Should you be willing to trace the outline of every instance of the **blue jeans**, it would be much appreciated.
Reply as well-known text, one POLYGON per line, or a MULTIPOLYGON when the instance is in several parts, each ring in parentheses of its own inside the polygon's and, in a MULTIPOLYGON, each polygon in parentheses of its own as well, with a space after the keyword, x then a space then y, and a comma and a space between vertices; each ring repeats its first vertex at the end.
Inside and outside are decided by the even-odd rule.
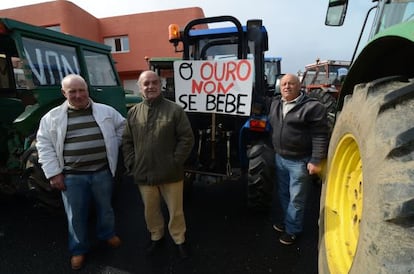
POLYGON ((85 254, 89 250, 88 229, 89 206, 92 200, 95 205, 97 217, 96 231, 98 239, 103 240, 107 240, 115 235, 114 228, 114 213, 111 203, 113 183, 113 178, 109 169, 85 174, 65 174, 65 180, 66 190, 62 192, 62 197, 67 217, 68 225, 68 234, 69 250, 72 255, 78 255, 85 254))
POLYGON ((303 225, 305 206, 311 184, 312 181, 307 169, 307 164, 310 159, 309 157, 298 159, 287 159, 277 154, 275 155, 276 164, 276 180, 274 190, 272 215, 273 222, 277 223, 281 223, 285 225, 285 231, 290 234, 297 234, 301 233, 303 229, 303 225), (282 217, 280 214, 279 205, 281 208, 282 217), (279 216, 275 215, 279 213, 279 216))

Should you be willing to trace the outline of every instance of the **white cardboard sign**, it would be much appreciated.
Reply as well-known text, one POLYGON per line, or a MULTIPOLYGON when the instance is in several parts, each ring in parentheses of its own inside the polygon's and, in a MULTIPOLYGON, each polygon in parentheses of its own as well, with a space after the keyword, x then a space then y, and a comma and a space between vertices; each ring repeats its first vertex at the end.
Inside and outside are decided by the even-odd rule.
POLYGON ((249 116, 251 110, 252 92, 254 72, 254 67, 253 60, 244 59, 242 60, 198 61, 174 61, 174 68, 175 94, 176 102, 188 112, 195 112, 214 113, 245 116, 249 116))

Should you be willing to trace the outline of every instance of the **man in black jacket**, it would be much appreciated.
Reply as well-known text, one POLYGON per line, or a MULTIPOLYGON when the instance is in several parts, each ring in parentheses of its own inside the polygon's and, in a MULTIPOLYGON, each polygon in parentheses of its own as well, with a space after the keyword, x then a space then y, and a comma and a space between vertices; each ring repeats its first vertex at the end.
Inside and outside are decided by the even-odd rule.
POLYGON ((321 171, 321 161, 326 158, 328 141, 328 127, 326 109, 318 100, 309 97, 300 91, 300 80, 296 75, 286 74, 281 80, 281 96, 275 97, 270 108, 269 117, 272 128, 272 141, 275 152, 276 170, 276 192, 278 197, 273 197, 276 205, 280 202, 283 216, 273 216, 274 229, 283 233, 279 239, 282 244, 289 245, 294 243, 298 235, 302 232, 305 206, 313 175, 321 171))

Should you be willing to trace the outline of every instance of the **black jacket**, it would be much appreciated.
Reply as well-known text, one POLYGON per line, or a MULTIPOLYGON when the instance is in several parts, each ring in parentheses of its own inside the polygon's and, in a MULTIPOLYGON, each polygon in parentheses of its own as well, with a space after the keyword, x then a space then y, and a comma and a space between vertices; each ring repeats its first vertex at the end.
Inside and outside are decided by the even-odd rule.
POLYGON ((286 115, 283 119, 281 95, 273 99, 269 113, 269 118, 272 129, 272 141, 275 152, 286 158, 297 159, 305 157, 311 157, 310 162, 316 164, 320 163, 322 159, 326 158, 328 142, 328 136, 329 130, 327 121, 326 108, 316 99, 304 95, 290 111, 286 115))

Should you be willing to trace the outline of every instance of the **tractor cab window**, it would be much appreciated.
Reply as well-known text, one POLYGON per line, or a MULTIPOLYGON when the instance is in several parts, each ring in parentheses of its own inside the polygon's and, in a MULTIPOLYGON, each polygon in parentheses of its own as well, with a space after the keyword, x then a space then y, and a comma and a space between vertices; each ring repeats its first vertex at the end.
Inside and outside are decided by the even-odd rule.
POLYGON ((267 84, 269 87, 273 87, 276 83, 277 79, 281 74, 280 67, 280 60, 272 59, 267 60, 265 59, 264 69, 264 73, 266 78, 267 84))
POLYGON ((24 69, 23 61, 18 55, 17 49, 14 41, 5 36, 0 38, 0 98, 4 98, 0 107, 3 108, 3 113, 9 112, 9 114, 13 113, 15 114, 8 116, 12 121, 11 117, 16 118, 17 116, 17 112, 20 111, 23 106, 32 105, 36 103, 36 99, 30 90, 33 86, 33 83, 31 79, 31 73, 30 69, 24 69), (29 78, 25 76, 29 74, 29 78), (11 109, 6 111, 9 107, 11 109))
POLYGON ((90 51, 85 50, 84 52, 85 58, 88 74, 89 79, 92 86, 116 86, 117 84, 116 77, 113 69, 108 55, 90 51))
POLYGON ((302 80, 302 86, 308 86, 312 84, 313 79, 315 79, 317 74, 316 69, 311 69, 307 70, 302 80))
POLYGON ((325 83, 326 79, 326 73, 325 66, 317 66, 313 68, 308 70, 303 80, 303 84, 307 86, 308 85, 312 85, 312 84, 316 85, 325 83))
MULTIPOLYGON (((198 39, 194 38, 193 42, 190 46, 190 59, 195 60, 217 60, 216 56, 233 56, 237 59, 247 58, 246 54, 241 52, 241 50, 239 47, 239 39, 237 34, 231 35, 229 36, 227 32, 227 35, 221 36, 208 36, 198 39)), ((248 53, 253 53, 254 46, 254 42, 249 42, 249 48, 248 53)))
POLYGON ((17 89, 27 89, 31 86, 30 85, 26 77, 25 78, 25 73, 23 68, 23 64, 22 60, 18 57, 12 57, 12 63, 14 75, 15 83, 17 85, 15 85, 17 89))
POLYGON ((18 89, 25 88, 27 84, 24 78, 23 71, 23 66, 21 61, 17 54, 17 50, 15 44, 13 40, 6 36, 2 36, 0 39, 0 87, 3 97, 6 96, 15 97, 15 92, 16 88, 18 89))
MULTIPOLYGON (((342 84, 345 78, 348 73, 348 69, 347 67, 343 67, 339 66, 341 67, 334 67, 336 71, 336 77, 335 81, 338 81, 340 85, 341 84, 342 84)), ((335 82, 334 84, 336 84, 335 82)))
POLYGON ((75 47, 29 38, 23 37, 22 39, 24 50, 26 56, 27 66, 31 70, 33 82, 35 86, 55 86, 59 85, 64 76, 68 74, 80 74, 80 69, 75 47))
POLYGON ((8 89, 12 87, 11 75, 10 74, 9 63, 5 54, 0 54, 0 89, 8 89))
POLYGON ((329 78, 328 82, 334 85, 340 85, 343 81, 344 79, 347 74, 348 70, 346 67, 335 65, 330 65, 329 68, 329 78))
POLYGON ((402 22, 413 21, 414 19, 414 2, 408 1, 391 1, 384 5, 384 9, 381 15, 379 25, 379 29, 375 32, 380 32, 385 29, 402 22))
POLYGON ((326 76, 326 70, 325 66, 319 66, 318 68, 318 72, 316 76, 316 78, 314 82, 316 84, 323 84, 325 82, 326 76))
POLYGON ((236 60, 237 58, 237 44, 224 44, 213 42, 212 40, 208 40, 208 42, 204 41, 200 41, 200 48, 196 47, 193 47, 193 51, 192 59, 197 60, 217 60, 222 57, 224 58, 234 56, 236 60))

